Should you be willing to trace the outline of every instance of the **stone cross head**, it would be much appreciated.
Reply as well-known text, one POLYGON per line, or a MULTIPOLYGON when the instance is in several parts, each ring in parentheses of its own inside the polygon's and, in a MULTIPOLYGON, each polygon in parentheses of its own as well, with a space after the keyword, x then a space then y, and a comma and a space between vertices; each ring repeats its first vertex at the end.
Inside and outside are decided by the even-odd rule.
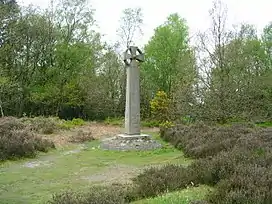
POLYGON ((126 65, 129 66, 132 60, 136 60, 140 62, 144 62, 144 55, 140 49, 138 47, 134 46, 130 46, 124 53, 123 60, 126 65))

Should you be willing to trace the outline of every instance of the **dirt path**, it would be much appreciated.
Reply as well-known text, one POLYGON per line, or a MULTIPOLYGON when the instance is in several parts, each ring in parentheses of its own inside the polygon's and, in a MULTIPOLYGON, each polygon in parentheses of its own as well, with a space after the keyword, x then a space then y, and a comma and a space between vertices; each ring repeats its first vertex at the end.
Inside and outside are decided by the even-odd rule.
POLYGON ((90 183, 95 184, 108 184, 119 183, 124 184, 130 182, 131 182, 131 178, 132 178, 138 174, 143 170, 142 168, 128 165, 122 165, 112 165, 110 166, 105 170, 96 174, 93 174, 89 176, 81 177, 81 179, 88 180, 90 183))
MULTIPOLYGON (((93 137, 98 140, 114 136, 118 134, 123 132, 123 127, 108 125, 101 123, 90 122, 83 126, 75 128, 71 130, 61 131, 52 135, 44 135, 44 137, 48 138, 54 142, 58 148, 64 147, 70 144, 69 138, 81 132, 88 133, 93 137)), ((138 167, 131 165, 123 165, 115 164, 110 166, 101 172, 87 176, 78 178, 81 179, 86 180, 92 183, 102 183, 129 182, 131 178, 140 173, 143 169, 143 167, 138 167)), ((27 168, 37 168, 43 166, 52 165, 53 161, 55 161, 62 157, 80 153, 84 148, 84 144, 78 144, 73 149, 68 151, 64 151, 62 154, 53 156, 53 155, 48 156, 44 156, 37 158, 33 161, 26 162, 20 167, 27 168)), ((157 128, 143 128, 142 131, 145 132, 157 132, 160 130, 157 128)))

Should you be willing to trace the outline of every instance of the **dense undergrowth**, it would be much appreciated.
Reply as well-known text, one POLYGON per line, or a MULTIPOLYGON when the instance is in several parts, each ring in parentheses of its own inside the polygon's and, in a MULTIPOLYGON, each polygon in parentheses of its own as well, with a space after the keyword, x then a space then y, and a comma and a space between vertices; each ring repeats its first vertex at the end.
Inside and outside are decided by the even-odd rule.
MULTIPOLYGON (((31 118, 25 117, 21 118, 9 117, 0 118, 0 161, 3 161, 11 159, 16 159, 26 157, 34 157, 39 152, 46 152, 50 149, 55 147, 54 143, 51 141, 42 137, 40 134, 51 134, 61 129, 69 129, 78 126, 83 125, 84 121, 80 119, 74 119, 70 121, 61 120, 57 118, 51 118, 39 117, 31 118)), ((87 135, 81 132, 78 132, 77 135, 70 137, 71 142, 81 142, 90 139, 90 135, 87 135)))
POLYGON ((186 126, 177 126, 165 129, 161 129, 161 135, 163 139, 171 143, 177 148, 182 149, 186 155, 196 159, 194 163, 188 167, 177 165, 167 165, 159 168, 155 167, 148 169, 133 179, 131 184, 123 186, 119 185, 120 184, 106 187, 94 187, 88 192, 80 193, 70 192, 66 192, 54 195, 53 199, 48 203, 53 204, 67 204, 71 203, 84 204, 92 204, 129 203, 133 201, 157 196, 169 192, 197 186, 203 184, 211 186, 215 186, 215 190, 209 193, 205 201, 198 201, 195 203, 232 204, 267 204, 272 203, 272 128, 259 128, 252 125, 213 126, 209 126, 202 124, 186 126))

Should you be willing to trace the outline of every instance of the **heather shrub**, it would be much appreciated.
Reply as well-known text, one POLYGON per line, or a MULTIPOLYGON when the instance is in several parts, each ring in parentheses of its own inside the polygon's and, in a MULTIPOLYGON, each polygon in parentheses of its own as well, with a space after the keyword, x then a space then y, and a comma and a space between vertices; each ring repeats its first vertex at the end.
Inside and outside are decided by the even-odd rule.
POLYGON ((87 204, 86 200, 83 193, 78 192, 66 191, 68 192, 64 192, 57 194, 53 195, 52 201, 51 199, 48 203, 49 204, 85 204, 85 203, 87 204))
POLYGON ((254 129, 248 128, 243 128, 240 126, 225 126, 227 127, 208 126, 202 123, 194 124, 193 125, 187 126, 180 125, 173 128, 167 129, 161 129, 161 137, 165 140, 173 144, 177 148, 183 150, 186 155, 191 157, 198 158, 204 158, 208 156, 213 156, 222 151, 227 151, 233 147, 237 141, 242 135, 247 134, 254 132, 254 129))
POLYGON ((233 152, 222 152, 215 156, 198 160, 190 166, 190 170, 193 172, 194 176, 194 182, 197 183, 202 184, 213 185, 217 184, 220 180, 225 179, 232 175, 235 171, 236 166, 242 161, 246 158, 247 162, 252 162, 252 160, 250 160, 250 153, 245 151, 242 155, 239 151, 235 151, 233 152))
POLYGON ((41 117, 28 118, 24 118, 18 119, 23 122, 29 130, 37 133, 46 134, 51 134, 58 130, 59 129, 58 125, 60 120, 58 118, 52 117, 43 117, 39 116, 41 117))
POLYGON ((57 194, 53 195, 53 196, 52 200, 47 203, 50 204, 118 204, 126 204, 130 203, 126 200, 126 194, 128 190, 126 186, 119 185, 117 186, 95 186, 91 187, 88 191, 84 192, 76 192, 70 191, 57 194))
POLYGON ((53 199, 47 203, 50 204, 68 204, 72 203, 79 204, 113 204, 118 203, 123 204, 149 197, 154 197, 169 191, 173 191, 178 190, 185 188, 191 184, 190 180, 190 176, 187 172, 186 168, 178 165, 169 164, 162 167, 152 167, 145 170, 140 174, 132 179, 132 184, 121 184, 106 186, 95 186, 86 192, 71 192, 69 191, 53 195, 53 199))
POLYGON ((217 186, 217 191, 209 196, 211 202, 214 203, 219 204, 223 203, 227 204, 232 203, 248 203, 253 204, 258 203, 263 204, 267 204, 272 202, 272 168, 259 167, 253 164, 247 165, 241 165, 237 166, 234 173, 228 178, 220 181, 217 186))
POLYGON ((25 157, 33 157, 36 155, 37 151, 41 151, 45 152, 49 150, 50 148, 54 148, 54 144, 50 141, 34 135, 30 130, 25 128, 25 124, 24 124, 18 119, 11 117, 1 118, 0 121, 0 159, 1 161, 18 158, 25 157))
POLYGON ((4 117, 0 118, 0 131, 1 135, 11 131, 15 129, 23 129, 25 127, 23 123, 18 120, 17 118, 13 117, 4 117))
POLYGON ((210 203, 221 204, 251 204, 255 203, 264 204, 272 203, 272 128, 257 128, 250 124, 237 124, 229 126, 208 126, 202 123, 189 126, 180 125, 170 128, 161 129, 161 137, 165 140, 170 142, 178 148, 183 150, 188 156, 198 158, 188 169, 187 175, 189 175, 190 179, 195 185, 200 184, 204 184, 216 186, 216 190, 211 193, 207 197, 210 203))
POLYGON ((185 167, 177 165, 169 164, 162 167, 154 167, 147 169, 142 173, 133 179, 133 183, 135 186, 134 192, 137 196, 135 197, 142 198, 153 197, 166 192, 168 191, 172 191, 184 188, 190 184, 190 177, 185 167))
POLYGON ((78 130, 76 133, 69 138, 69 142, 77 143, 81 143, 91 141, 95 139, 92 135, 91 132, 85 132, 82 130, 78 130))
POLYGON ((52 134, 55 132, 56 132, 61 129, 68 130, 72 128, 74 128, 78 126, 83 126, 85 123, 85 121, 79 118, 75 118, 72 120, 62 120, 56 117, 46 117, 38 116, 40 117, 28 118, 26 117, 19 119, 29 130, 37 133, 46 134, 52 134))

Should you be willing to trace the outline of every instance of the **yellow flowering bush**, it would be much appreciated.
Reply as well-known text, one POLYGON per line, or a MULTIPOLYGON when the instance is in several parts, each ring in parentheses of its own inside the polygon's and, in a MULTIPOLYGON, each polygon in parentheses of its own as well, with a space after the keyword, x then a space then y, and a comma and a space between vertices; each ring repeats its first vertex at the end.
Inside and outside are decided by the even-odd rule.
POLYGON ((169 107, 170 101, 167 95, 164 91, 158 91, 153 99, 150 101, 151 111, 153 118, 161 122, 167 121, 169 118, 168 119, 169 107))

